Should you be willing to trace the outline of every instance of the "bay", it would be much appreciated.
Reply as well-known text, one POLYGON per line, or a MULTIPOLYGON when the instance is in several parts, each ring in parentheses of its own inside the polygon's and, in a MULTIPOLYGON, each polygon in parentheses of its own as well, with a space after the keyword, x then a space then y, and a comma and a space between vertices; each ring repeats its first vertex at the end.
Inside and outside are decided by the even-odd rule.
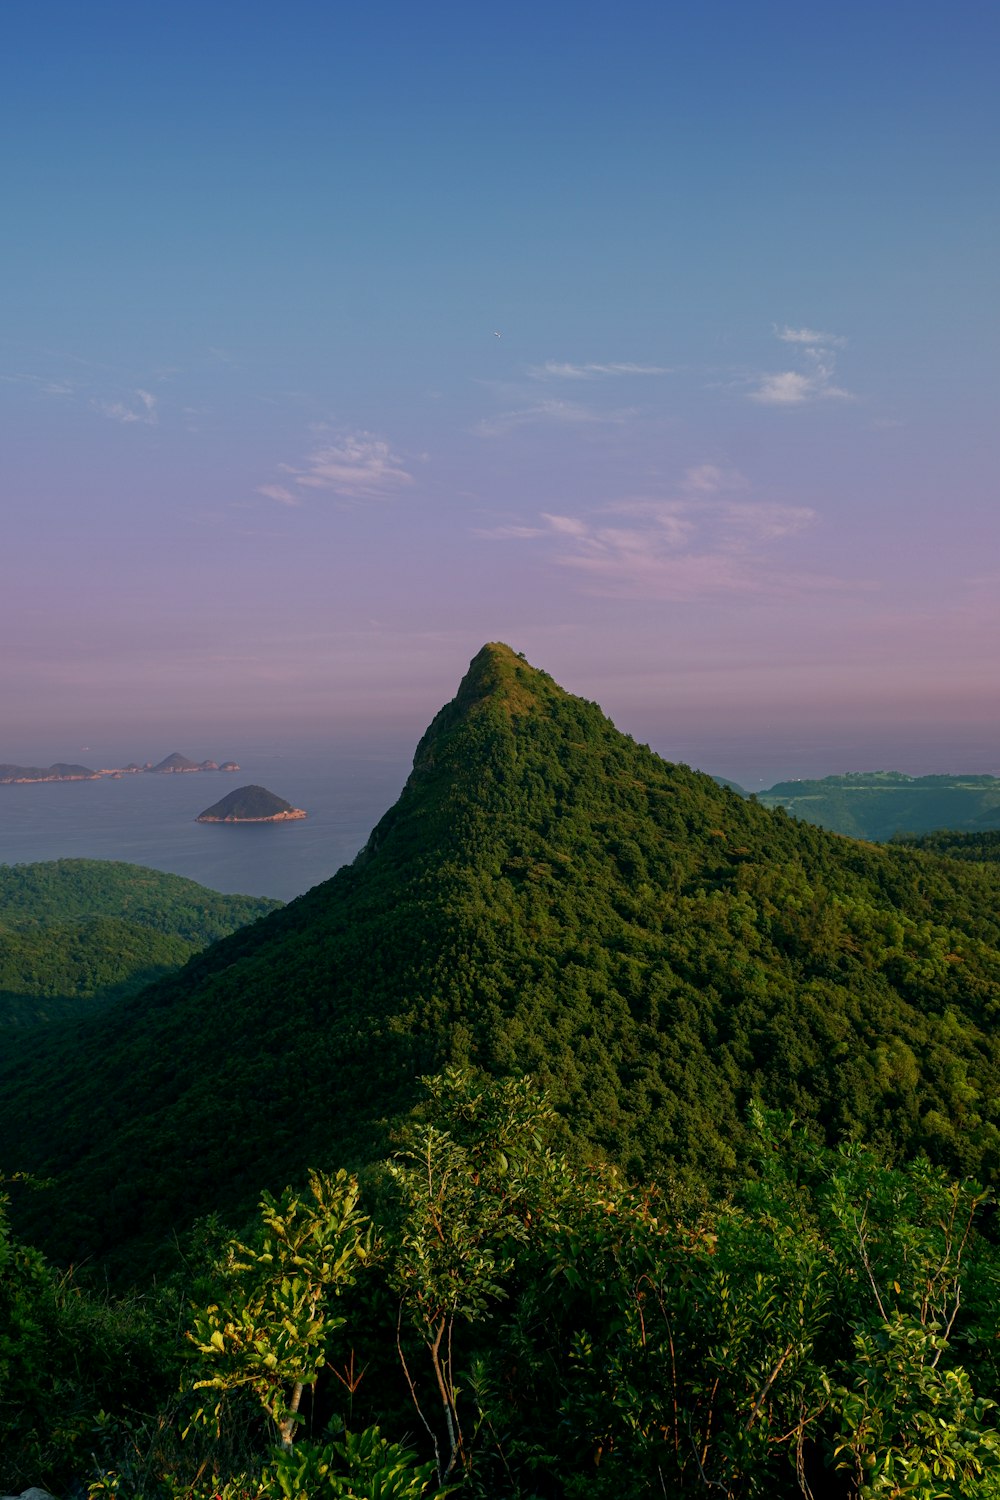
MULTIPOLYGON (((0 785, 0 864, 14 864, 66 858, 122 860, 190 878, 217 891, 290 900, 332 875, 362 848, 376 822, 397 799, 410 769, 412 750, 369 748, 353 743, 349 746, 263 747, 238 753, 239 773, 203 772, 166 775, 140 774, 90 781, 0 785), (308 814, 305 820, 273 824, 198 824, 195 817, 230 790, 249 784, 260 784, 308 814)), ((89 765, 116 764, 116 760, 88 758, 89 765)))

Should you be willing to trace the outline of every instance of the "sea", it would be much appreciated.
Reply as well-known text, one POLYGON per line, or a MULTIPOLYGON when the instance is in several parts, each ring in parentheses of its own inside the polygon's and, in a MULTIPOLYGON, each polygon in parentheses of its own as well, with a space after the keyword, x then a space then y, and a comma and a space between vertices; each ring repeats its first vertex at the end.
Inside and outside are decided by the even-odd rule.
MULTIPOLYGON (((190 772, 179 774, 133 774, 90 781, 0 785, 0 863, 9 865, 66 858, 120 860, 187 877, 217 891, 290 900, 328 878, 357 855, 380 818, 398 798, 412 764, 412 748, 367 748, 354 743, 347 747, 263 748, 238 753, 239 772, 190 772), (227 792, 248 784, 261 785, 308 814, 304 820, 273 824, 198 824, 195 818, 227 792)), ((94 767, 117 763, 81 753, 72 759, 94 767)))
MULTIPOLYGON (((217 891, 290 900, 331 876, 356 855, 383 814, 396 802, 410 770, 417 735, 397 740, 294 743, 182 748, 191 759, 236 757, 241 769, 235 773, 134 774, 91 781, 0 785, 0 865, 79 857, 126 861, 187 877, 217 891), (247 784, 259 784, 308 814, 305 820, 274 824, 198 824, 195 817, 227 792, 247 784)), ((956 744, 946 726, 937 740, 925 734, 918 749, 898 737, 832 743, 829 736, 730 735, 686 740, 681 734, 654 748, 668 760, 679 760, 732 778, 748 791, 762 790, 780 780, 857 770, 894 769, 916 774, 977 771, 997 775, 997 736, 988 733, 956 744)), ((144 759, 131 752, 119 758, 105 747, 54 754, 49 750, 29 756, 5 752, 0 758, 40 766, 58 758, 97 767, 144 759)))

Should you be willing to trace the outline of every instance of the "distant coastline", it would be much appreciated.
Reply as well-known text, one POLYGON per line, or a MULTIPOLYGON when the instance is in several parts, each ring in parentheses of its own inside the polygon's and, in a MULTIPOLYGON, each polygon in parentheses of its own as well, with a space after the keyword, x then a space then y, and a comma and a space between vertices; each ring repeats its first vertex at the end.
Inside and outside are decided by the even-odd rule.
POLYGON ((220 764, 213 760, 195 762, 175 751, 157 763, 147 762, 142 765, 132 762, 124 766, 94 769, 85 766, 68 763, 55 763, 45 768, 10 764, 0 764, 0 785, 10 785, 95 780, 104 778, 119 779, 129 775, 150 774, 184 774, 210 771, 231 773, 240 771, 240 765, 231 759, 220 764))

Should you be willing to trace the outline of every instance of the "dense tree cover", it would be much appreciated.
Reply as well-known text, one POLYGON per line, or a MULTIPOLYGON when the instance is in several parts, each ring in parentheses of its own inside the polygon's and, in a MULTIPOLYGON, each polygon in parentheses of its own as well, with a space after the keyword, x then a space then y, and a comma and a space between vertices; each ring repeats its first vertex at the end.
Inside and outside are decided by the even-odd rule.
POLYGON ((429 1082, 430 1102, 410 1119, 392 1156, 364 1177, 314 1172, 299 1187, 263 1196, 257 1218, 235 1239, 211 1219, 183 1244, 184 1266, 137 1306, 78 1294, 0 1226, 0 1484, 88 1485, 91 1500, 126 1495, 132 1500, 414 1500, 448 1493, 471 1500, 618 1500, 658 1494, 768 1500, 995 1500, 1000 1494, 1000 1439, 995 1418, 1000 1318, 1000 1254, 990 1234, 992 1199, 921 1159, 892 1169, 864 1147, 825 1148, 787 1119, 751 1111, 749 1177, 723 1201, 676 1200, 653 1185, 630 1185, 612 1168, 578 1168, 565 1156, 555 1113, 524 1079, 490 1083, 453 1068, 429 1082), (107 1368, 109 1329, 141 1368, 107 1368), (71 1361, 79 1368, 74 1391, 65 1378, 71 1361))
POLYGON ((819 780, 802 780, 780 783, 757 795, 757 800, 766 807, 782 806, 796 817, 841 834, 878 841, 888 840, 901 833, 916 834, 939 829, 971 830, 1000 828, 1000 778, 987 775, 936 775, 913 777, 897 772, 874 772, 829 776, 819 780))
POLYGON ((900 1161, 921 1150, 953 1172, 995 1180, 1000 1129, 1000 870, 848 841, 743 799, 685 767, 667 764, 614 729, 594 705, 568 695, 504 647, 486 647, 419 744, 410 781, 355 864, 264 921, 219 942, 173 977, 54 1037, 31 1037, 15 1067, 0 1065, 0 1168, 33 1170, 57 1181, 58 1215, 39 1193, 24 1207, 31 1235, 61 1257, 97 1254, 119 1268, 201 1212, 246 1208, 262 1181, 284 1181, 297 1168, 357 1167, 385 1152, 393 1122, 414 1102, 416 1077, 454 1061, 499 1076, 530 1071, 547 1088, 583 1157, 611 1157, 633 1178, 657 1177, 668 1187, 739 1180, 751 1145, 744 1118, 751 1097, 794 1112, 832 1140, 865 1140, 900 1161))
POLYGON ((161 1320, 153 1318, 143 1300, 102 1298, 82 1289, 70 1274, 56 1272, 40 1253, 13 1235, 7 1213, 9 1200, 0 1180, 0 1487, 4 1492, 43 1479, 58 1487, 94 1444, 94 1429, 101 1412, 150 1411, 150 1396, 166 1398, 176 1379, 177 1363, 161 1320))
POLYGON ((176 970, 205 945, 276 909, 280 903, 259 898, 221 895, 184 878, 121 862, 69 859, 28 865, 0 866, 0 1026, 22 1025, 76 1015, 138 991, 152 981, 176 970))
POLYGON ((901 844, 936 855, 950 858, 980 862, 1000 863, 1000 830, 965 833, 943 828, 926 834, 901 836, 894 841, 901 844))

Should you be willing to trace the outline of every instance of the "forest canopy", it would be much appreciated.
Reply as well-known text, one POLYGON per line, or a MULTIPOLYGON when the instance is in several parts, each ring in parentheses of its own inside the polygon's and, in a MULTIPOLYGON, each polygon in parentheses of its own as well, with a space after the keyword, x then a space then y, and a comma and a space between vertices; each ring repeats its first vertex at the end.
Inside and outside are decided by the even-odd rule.
POLYGON ((223 895, 184 878, 122 862, 69 859, 0 868, 0 1027, 21 1026, 78 1016, 137 991, 179 968, 206 945, 277 908, 281 903, 261 898, 223 895))
POLYGON ((57 1256, 100 1255, 113 1271, 137 1266, 200 1213, 247 1211, 260 1187, 308 1167, 356 1169, 386 1153, 394 1124, 415 1102, 417 1077, 456 1063, 495 1077, 530 1073, 547 1091, 583 1159, 614 1159, 631 1178, 714 1192, 742 1179, 752 1142, 745 1123, 750 1102, 792 1111, 821 1140, 865 1142, 899 1162, 923 1152, 951 1173, 996 1180, 1000 1137, 1000 869, 851 841, 758 805, 622 736, 595 705, 570 695, 503 646, 486 647, 418 745, 410 781, 355 863, 293 903, 207 949, 176 975, 54 1034, 31 1036, 0 1068, 0 1168, 33 1171, 58 1184, 23 1205, 29 1235, 57 1256), (56 1090, 58 1117, 42 1101, 56 1090))

